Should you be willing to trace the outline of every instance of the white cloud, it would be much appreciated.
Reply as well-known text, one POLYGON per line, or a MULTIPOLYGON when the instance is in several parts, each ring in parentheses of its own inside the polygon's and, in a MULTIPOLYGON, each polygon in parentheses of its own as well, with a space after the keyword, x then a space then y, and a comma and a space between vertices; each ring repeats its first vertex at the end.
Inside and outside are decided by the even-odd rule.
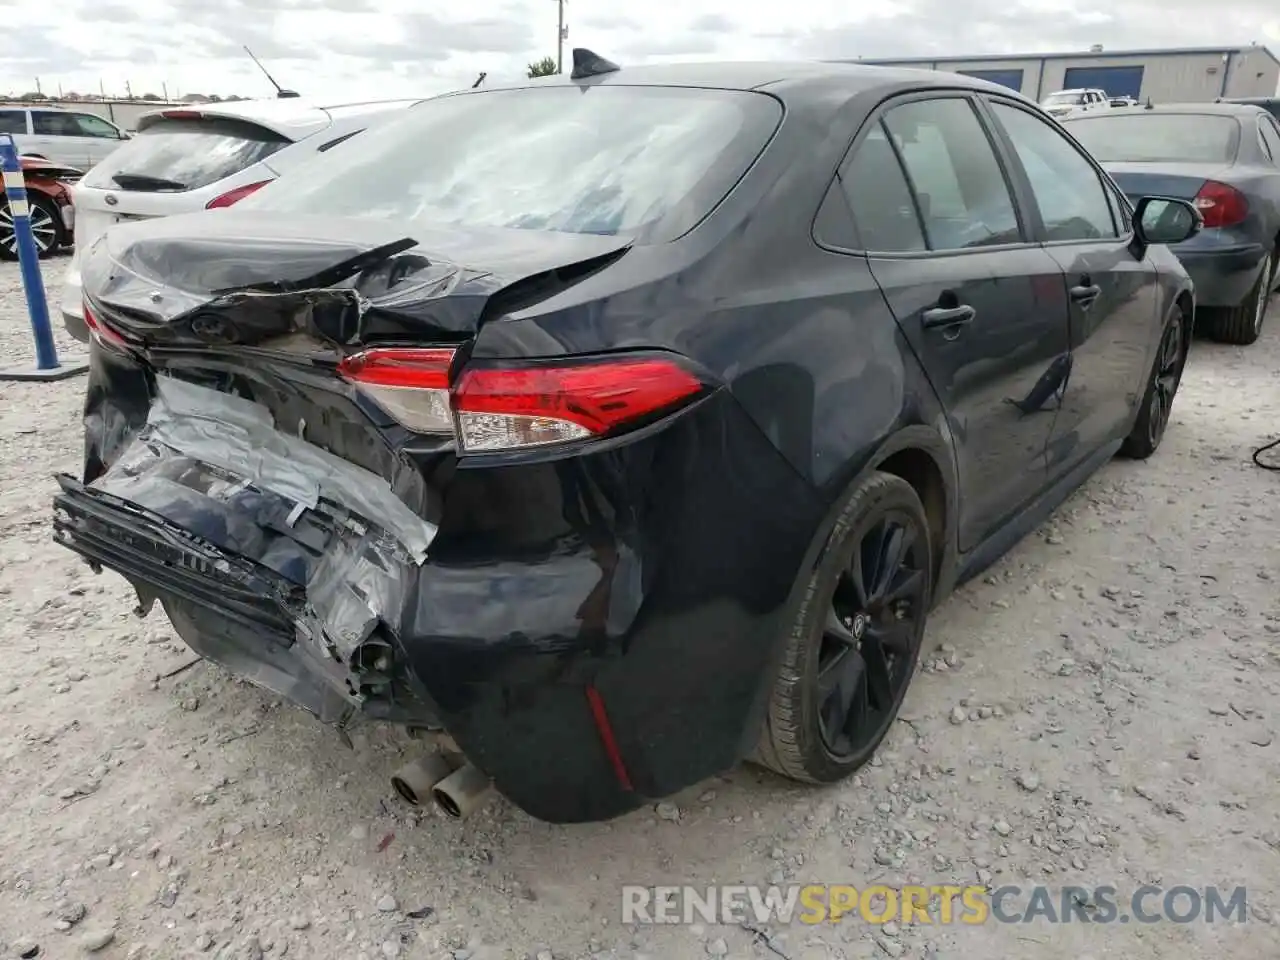
MULTIPOLYGON (((482 70, 495 79, 522 76, 526 63, 556 52, 555 0, 488 0, 472 7, 440 0, 80 0, 8 0, 15 27, 0 35, 0 96, 33 90, 37 76, 45 91, 93 91, 176 94, 193 92, 261 96, 273 92, 239 47, 249 45, 281 84, 311 96, 413 96, 469 85, 482 70)), ((785 4, 720 0, 572 0, 565 4, 570 46, 583 45, 622 63, 699 59, 777 59, 819 57, 884 57, 1082 49, 1099 42, 1111 49, 1174 45, 1231 45, 1280 41, 1273 0, 1220 0, 1206 19, 1203 0, 864 0, 793 0, 785 4)))

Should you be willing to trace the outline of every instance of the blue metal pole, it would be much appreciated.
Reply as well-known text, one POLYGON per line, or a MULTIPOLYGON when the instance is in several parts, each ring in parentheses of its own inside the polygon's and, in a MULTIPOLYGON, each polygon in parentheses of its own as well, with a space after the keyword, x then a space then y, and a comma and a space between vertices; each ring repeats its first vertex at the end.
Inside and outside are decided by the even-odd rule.
POLYGON ((46 294, 40 269, 38 251, 31 228, 29 202, 18 153, 11 134, 0 134, 0 169, 3 175, 3 186, 13 227, 21 272, 36 349, 37 360, 36 369, 42 371, 58 369, 59 365, 49 317, 46 294))

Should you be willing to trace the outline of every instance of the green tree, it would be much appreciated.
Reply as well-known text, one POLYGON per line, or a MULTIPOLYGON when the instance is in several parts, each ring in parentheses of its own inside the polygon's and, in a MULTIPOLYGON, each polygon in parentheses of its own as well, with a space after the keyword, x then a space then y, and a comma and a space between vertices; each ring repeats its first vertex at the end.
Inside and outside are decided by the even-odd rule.
POLYGON ((528 65, 528 78, 534 78, 554 75, 558 72, 556 62, 553 57, 547 56, 541 60, 528 65))

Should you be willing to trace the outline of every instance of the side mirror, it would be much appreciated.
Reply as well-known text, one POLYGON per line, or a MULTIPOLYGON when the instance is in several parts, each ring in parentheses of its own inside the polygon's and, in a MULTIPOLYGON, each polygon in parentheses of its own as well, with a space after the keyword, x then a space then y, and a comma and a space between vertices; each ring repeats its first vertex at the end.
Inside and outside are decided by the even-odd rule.
POLYGON ((1203 227, 1203 217, 1198 209, 1191 203, 1181 199, 1153 196, 1146 196, 1139 200, 1133 217, 1135 233, 1143 244, 1177 244, 1190 239, 1200 233, 1203 227))

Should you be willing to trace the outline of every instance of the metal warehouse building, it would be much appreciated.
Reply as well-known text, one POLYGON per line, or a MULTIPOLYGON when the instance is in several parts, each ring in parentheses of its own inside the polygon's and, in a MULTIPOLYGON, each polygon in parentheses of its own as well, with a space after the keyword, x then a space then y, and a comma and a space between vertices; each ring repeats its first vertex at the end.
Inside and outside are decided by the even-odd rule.
POLYGON ((1238 48, 1190 48, 1155 50, 1105 51, 1099 46, 1085 53, 1064 53, 1000 56, 919 58, 892 60, 858 58, 857 62, 880 65, 934 69, 965 74, 1006 85, 1039 102, 1054 91, 1076 88, 1102 88, 1112 97, 1126 96, 1156 102, 1201 102, 1223 97, 1274 96, 1280 86, 1280 59, 1263 45, 1238 48))

